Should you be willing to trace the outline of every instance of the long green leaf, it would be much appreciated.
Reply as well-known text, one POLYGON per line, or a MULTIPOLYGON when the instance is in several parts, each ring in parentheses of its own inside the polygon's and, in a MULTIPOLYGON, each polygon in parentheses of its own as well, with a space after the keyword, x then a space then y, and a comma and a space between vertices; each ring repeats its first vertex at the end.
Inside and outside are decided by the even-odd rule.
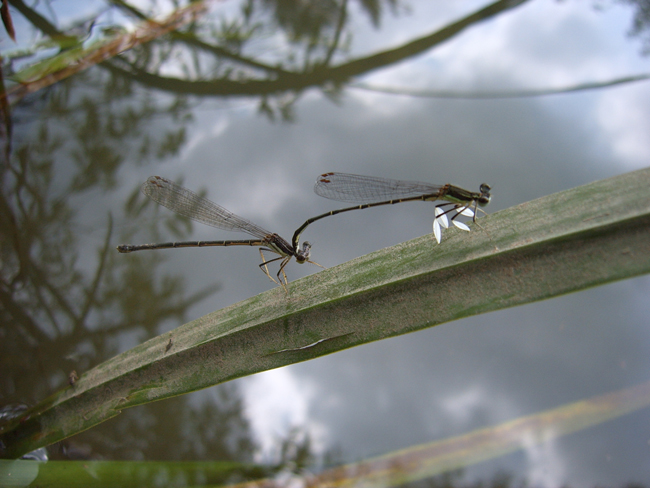
POLYGON ((84 430, 118 414, 122 409, 201 389, 239 377, 310 359, 354 346, 418 330, 465 317, 535 301, 650 272, 650 169, 645 169, 555 194, 493 214, 479 221, 486 232, 447 232, 442 244, 437 246, 429 235, 367 255, 290 284, 288 297, 279 287, 196 320, 138 346, 86 372, 74 386, 56 394, 1 429, 0 440, 5 447, 2 457, 16 457, 84 430))

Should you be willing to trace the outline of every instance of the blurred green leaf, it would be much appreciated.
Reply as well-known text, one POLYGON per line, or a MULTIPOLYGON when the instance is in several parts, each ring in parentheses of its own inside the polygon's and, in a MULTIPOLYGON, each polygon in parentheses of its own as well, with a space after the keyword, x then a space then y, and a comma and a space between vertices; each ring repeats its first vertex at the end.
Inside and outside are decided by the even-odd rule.
MULTIPOLYGON (((325 470, 301 480, 300 486, 313 487, 379 487, 398 486, 446 473, 539 444, 552 441, 563 436, 650 406, 650 381, 643 384, 508 421, 499 425, 483 428, 458 436, 410 447, 358 462, 325 470)), ((181 486, 226 485, 232 488, 278 487, 286 486, 286 479, 276 480, 268 477, 273 468, 224 462, 81 461, 56 461, 45 463, 23 460, 14 461, 0 460, 0 486, 25 486, 33 481, 36 486, 61 487, 69 488, 91 486, 95 487, 112 486, 128 487, 159 486, 181 486), (227 483, 230 479, 253 479, 234 485, 227 483)))

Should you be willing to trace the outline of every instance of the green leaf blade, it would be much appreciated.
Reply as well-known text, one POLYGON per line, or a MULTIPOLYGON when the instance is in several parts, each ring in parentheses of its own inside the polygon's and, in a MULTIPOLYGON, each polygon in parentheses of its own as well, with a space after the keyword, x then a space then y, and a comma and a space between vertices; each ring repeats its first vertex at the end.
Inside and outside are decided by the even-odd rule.
POLYGON ((1 427, 0 439, 6 447, 1 457, 14 457, 75 434, 115 415, 122 409, 205 388, 225 381, 325 355, 354 346, 418 330, 465 317, 545 299, 650 272, 650 168, 547 196, 479 219, 484 232, 476 228, 469 234, 459 230, 447 230, 440 246, 428 235, 367 255, 290 284, 288 295, 279 287, 196 320, 133 348, 83 374, 76 384, 35 407, 20 420, 1 427))

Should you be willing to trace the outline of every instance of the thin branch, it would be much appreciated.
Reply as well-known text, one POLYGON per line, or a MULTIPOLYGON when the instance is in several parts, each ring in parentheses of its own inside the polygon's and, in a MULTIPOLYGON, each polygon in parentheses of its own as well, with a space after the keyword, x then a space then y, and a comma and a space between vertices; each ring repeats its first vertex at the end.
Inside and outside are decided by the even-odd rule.
POLYGON ((406 88, 399 88, 381 87, 363 83, 354 83, 349 85, 349 87, 368 91, 391 94, 425 98, 478 99, 500 99, 523 98, 535 97, 600 89, 631 83, 634 83, 650 79, 650 74, 641 74, 639 75, 633 75, 601 82, 591 82, 557 88, 504 91, 477 91, 467 92, 444 90, 422 90, 406 88))

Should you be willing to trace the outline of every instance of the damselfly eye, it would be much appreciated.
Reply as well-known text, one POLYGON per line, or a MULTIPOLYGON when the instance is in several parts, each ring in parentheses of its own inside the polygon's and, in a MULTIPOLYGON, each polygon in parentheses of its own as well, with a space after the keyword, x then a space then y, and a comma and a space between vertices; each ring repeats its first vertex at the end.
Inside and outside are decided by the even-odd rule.
POLYGON ((480 196, 477 200, 478 204, 482 206, 486 205, 490 202, 491 196, 490 194, 491 186, 486 183, 482 183, 480 186, 480 196))
POLYGON ((302 246, 302 248, 296 255, 296 260, 298 263, 302 263, 308 261, 310 256, 311 246, 310 242, 305 241, 302 246))

